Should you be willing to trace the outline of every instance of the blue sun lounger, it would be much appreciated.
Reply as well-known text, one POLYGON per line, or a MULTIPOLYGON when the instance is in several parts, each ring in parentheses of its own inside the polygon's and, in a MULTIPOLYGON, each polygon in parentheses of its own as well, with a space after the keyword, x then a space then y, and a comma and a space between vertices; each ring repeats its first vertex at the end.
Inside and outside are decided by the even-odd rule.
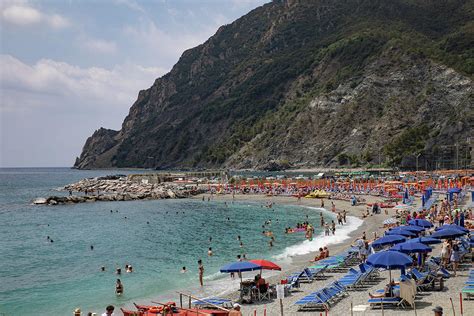
POLYGON ((214 298, 208 298, 202 299, 198 301, 193 301, 192 304, 196 306, 203 307, 215 305, 222 306, 230 306, 232 303, 233 302, 229 299, 220 298, 216 297, 212 297, 214 298))
POLYGON ((381 307, 383 303, 384 308, 385 307, 398 307, 400 306, 404 308, 406 307, 402 298, 398 297, 386 297, 382 298, 371 298, 367 301, 372 308, 377 307, 381 307))

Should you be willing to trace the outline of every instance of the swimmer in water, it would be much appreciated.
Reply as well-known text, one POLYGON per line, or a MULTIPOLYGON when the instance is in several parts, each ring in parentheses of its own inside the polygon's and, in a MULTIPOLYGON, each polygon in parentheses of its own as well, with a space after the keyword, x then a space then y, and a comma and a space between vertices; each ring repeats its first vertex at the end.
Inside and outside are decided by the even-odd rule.
POLYGON ((92 244, 90 247, 91 250, 94 250, 94 246, 92 244))
POLYGON ((239 234, 237 237, 238 242, 239 241, 241 241, 241 236, 239 234))
POLYGON ((187 271, 185 266, 183 266, 181 270, 181 273, 186 273, 187 271))
POLYGON ((102 266, 101 269, 102 272, 105 272, 105 266, 102 266))
POLYGON ((244 247, 243 246, 242 240, 240 243, 240 248, 244 247))
POLYGON ((213 254, 212 247, 209 247, 208 252, 208 256, 213 256, 213 254))
POLYGON ((121 275, 121 268, 117 268, 116 271, 116 273, 117 275, 121 275))

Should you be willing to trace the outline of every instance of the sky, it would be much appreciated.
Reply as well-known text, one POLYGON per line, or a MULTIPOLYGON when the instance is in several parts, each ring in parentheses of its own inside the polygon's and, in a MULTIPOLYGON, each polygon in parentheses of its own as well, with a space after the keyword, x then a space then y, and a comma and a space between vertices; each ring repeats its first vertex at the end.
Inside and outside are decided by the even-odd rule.
POLYGON ((72 166, 87 139, 97 128, 104 127, 118 130, 140 90, 149 88, 157 78, 168 72, 186 49, 194 47, 205 41, 217 31, 218 27, 229 23, 269 0, 148 0, 144 1, 126 0, 0 0, 0 167, 49 167, 72 166))

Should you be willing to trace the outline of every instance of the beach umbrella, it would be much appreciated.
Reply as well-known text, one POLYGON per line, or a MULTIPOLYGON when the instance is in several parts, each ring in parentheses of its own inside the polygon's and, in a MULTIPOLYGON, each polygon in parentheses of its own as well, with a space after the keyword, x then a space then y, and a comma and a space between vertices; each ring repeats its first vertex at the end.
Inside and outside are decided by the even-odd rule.
POLYGON ((382 251, 368 256, 367 263, 371 265, 376 268, 383 268, 389 270, 390 280, 391 282, 391 269, 404 269, 412 264, 412 258, 405 254, 397 251, 382 251))
POLYGON ((458 237, 462 236, 463 235, 467 233, 456 229, 447 229, 449 228, 446 229, 438 230, 431 235, 432 238, 447 239, 458 237))
POLYGON ((261 266, 252 262, 248 261, 237 261, 239 262, 234 262, 226 265, 220 269, 220 273, 244 272, 257 270, 261 270, 261 266))
POLYGON ((453 229, 461 231, 467 233, 470 231, 464 227, 454 224, 446 224, 436 228, 435 230, 437 231, 447 229, 453 229))
POLYGON ((425 244, 434 244, 441 243, 441 240, 435 238, 429 237, 417 237, 419 238, 415 238, 407 240, 407 242, 417 242, 425 244))
POLYGON ((373 242, 371 244, 372 247, 382 246, 395 244, 398 243, 405 242, 406 240, 407 239, 403 236, 399 235, 388 235, 381 237, 376 240, 373 242))
POLYGON ((273 262, 261 259, 257 259, 255 260, 249 260, 248 262, 254 263, 260 266, 262 268, 260 269, 271 270, 281 270, 281 267, 274 263, 273 262))
POLYGON ((405 243, 400 243, 393 246, 388 250, 397 251, 399 251, 405 253, 412 253, 427 252, 431 252, 432 248, 422 243, 416 242, 403 242, 405 243))
POLYGON ((390 230, 385 232, 385 235, 401 235, 407 237, 415 237, 418 235, 414 232, 412 232, 410 231, 397 228, 390 230))
POLYGON ((384 226, 385 225, 392 225, 397 223, 397 220, 394 218, 389 218, 383 221, 384 226))
POLYGON ((417 233, 421 232, 425 230, 425 228, 419 226, 406 225, 402 226, 395 227, 404 230, 406 230, 417 233))
POLYGON ((433 227, 433 225, 430 221, 423 219, 413 219, 409 221, 408 222, 409 225, 424 227, 427 228, 433 227))

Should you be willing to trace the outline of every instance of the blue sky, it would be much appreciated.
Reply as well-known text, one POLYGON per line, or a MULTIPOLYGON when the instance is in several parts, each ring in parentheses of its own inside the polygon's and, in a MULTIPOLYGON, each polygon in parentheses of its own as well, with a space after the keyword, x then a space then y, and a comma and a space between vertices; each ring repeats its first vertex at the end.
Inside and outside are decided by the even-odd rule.
POLYGON ((184 50, 198 45, 215 33, 219 26, 227 24, 268 1, 258 0, 106 0, 100 1, 52 0, 46 1, 0 0, 0 167, 51 166, 71 166, 78 155, 87 137, 100 127, 118 129, 140 90, 148 88, 154 80, 170 70, 184 50))

